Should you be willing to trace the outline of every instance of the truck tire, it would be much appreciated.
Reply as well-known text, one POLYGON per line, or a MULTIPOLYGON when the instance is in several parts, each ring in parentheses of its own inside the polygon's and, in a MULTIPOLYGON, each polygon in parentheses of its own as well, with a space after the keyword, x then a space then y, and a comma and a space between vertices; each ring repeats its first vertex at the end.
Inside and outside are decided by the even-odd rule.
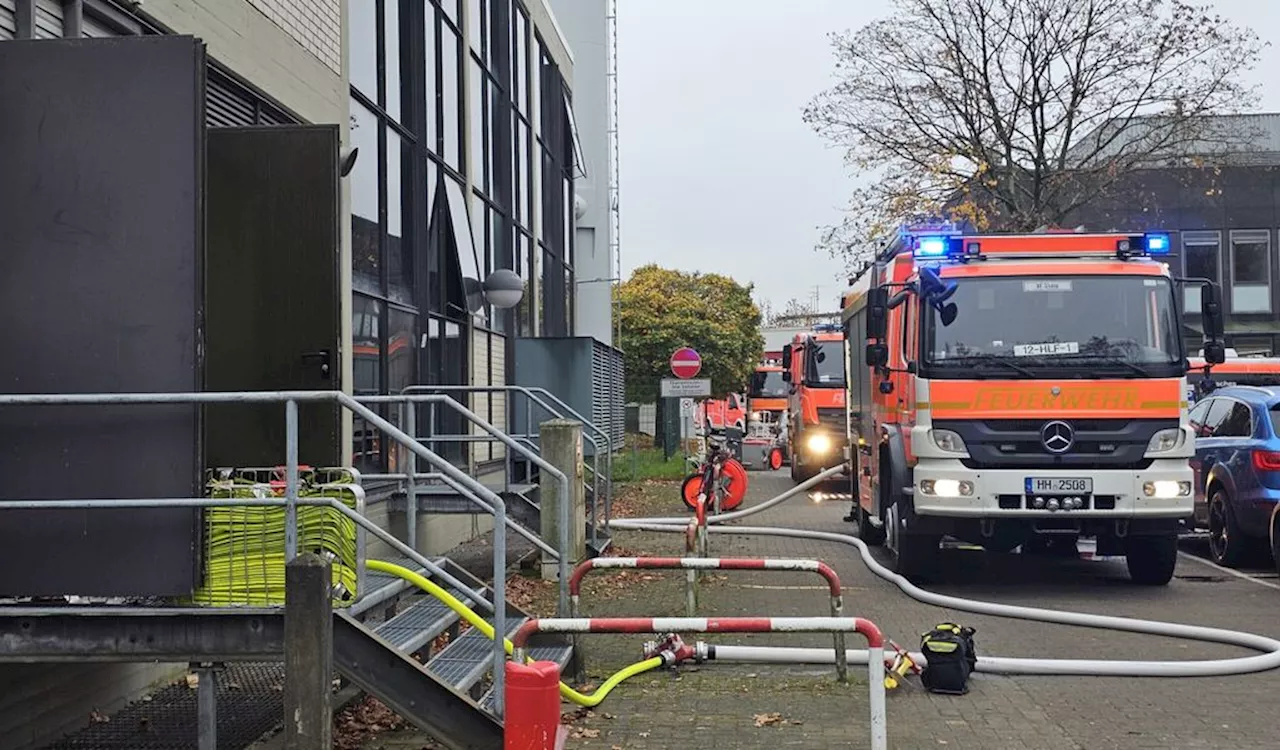
POLYGON ((857 538, 872 547, 881 546, 886 542, 886 530, 884 526, 876 527, 870 521, 870 516, 862 506, 860 501, 855 495, 852 514, 857 538))
POLYGON ((1138 585, 1158 586, 1167 585, 1172 578, 1176 566, 1178 547, 1178 537, 1176 533, 1167 534, 1131 536, 1125 538, 1124 545, 1127 566, 1132 581, 1138 585))
POLYGON ((939 546, 941 539, 939 535, 910 533, 904 530, 899 514, 902 503, 898 501, 888 508, 885 518, 886 539, 892 552, 890 568, 899 574, 913 580, 928 580, 936 573, 940 551, 939 546))

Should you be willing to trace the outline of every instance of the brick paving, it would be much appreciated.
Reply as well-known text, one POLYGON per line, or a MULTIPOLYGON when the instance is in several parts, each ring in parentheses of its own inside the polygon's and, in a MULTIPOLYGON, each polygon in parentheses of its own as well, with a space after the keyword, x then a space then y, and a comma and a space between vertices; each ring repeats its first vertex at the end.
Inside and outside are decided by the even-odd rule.
MULTIPOLYGON (((1084 750, 1178 748, 1267 749, 1277 747, 1275 717, 1265 710, 1280 674, 1191 679, 974 676, 968 696, 933 696, 912 683, 888 694, 890 748, 1084 750)), ((850 686, 837 685, 831 667, 711 663, 673 673, 650 673, 624 683, 589 716, 578 716, 569 750, 725 748, 869 748, 865 676, 858 674, 850 686), (756 727, 755 715, 777 713, 786 722, 756 727)), ((929 588, 945 593, 1004 602, 1233 628, 1280 636, 1280 592, 1220 573, 1193 560, 1180 560, 1176 578, 1168 587, 1147 588, 1130 585, 1123 561, 1049 560, 951 549, 944 553, 944 576, 929 588)), ((905 646, 917 648, 920 633, 941 619, 976 626, 979 654, 1068 658, 1203 659, 1251 653, 1224 646, 978 616, 917 603, 867 571, 849 545, 776 537, 713 536, 711 554, 719 556, 813 557, 835 566, 845 587, 845 613, 869 617, 905 646)), ((793 573, 731 573, 707 581, 701 592, 700 615, 826 615, 827 593, 816 576, 793 573)), ((610 587, 605 573, 587 578, 582 611, 589 615, 683 615, 683 586, 680 572, 653 572, 610 587)), ((821 504, 797 499, 745 522, 847 532, 845 503, 821 504)), ((588 636, 585 641, 589 678, 592 683, 638 658, 643 636, 588 636)), ((680 554, 683 543, 680 536, 619 532, 617 542, 633 553, 680 554)), ((713 643, 826 646, 830 635, 703 635, 713 643)), ((785 474, 753 474, 749 503, 776 495, 791 485, 785 474)), ((425 746, 408 733, 369 746, 406 750, 425 746)))

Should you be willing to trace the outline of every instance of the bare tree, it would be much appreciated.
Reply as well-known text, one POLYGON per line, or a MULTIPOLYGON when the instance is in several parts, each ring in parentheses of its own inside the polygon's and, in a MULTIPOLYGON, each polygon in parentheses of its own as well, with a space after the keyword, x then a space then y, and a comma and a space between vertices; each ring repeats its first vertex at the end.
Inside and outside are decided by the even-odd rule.
POLYGON ((903 222, 943 219, 963 222, 980 229, 1026 230, 1060 223, 1075 210, 1124 183, 1134 172, 1155 166, 1191 166, 1216 153, 1228 152, 1250 138, 1237 121, 1210 116, 1236 109, 1250 93, 1239 76, 1255 64, 1261 47, 1254 32, 1236 27, 1207 8, 1178 0, 895 0, 892 16, 833 38, 837 56, 837 85, 813 99, 804 117, 824 138, 845 149, 847 163, 871 181, 855 190, 844 223, 825 229, 822 244, 856 261, 903 222))

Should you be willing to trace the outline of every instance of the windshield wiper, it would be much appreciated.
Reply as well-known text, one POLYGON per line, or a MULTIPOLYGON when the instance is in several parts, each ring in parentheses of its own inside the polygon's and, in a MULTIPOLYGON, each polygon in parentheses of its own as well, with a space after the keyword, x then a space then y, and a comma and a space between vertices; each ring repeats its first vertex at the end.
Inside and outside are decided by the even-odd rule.
POLYGON ((1004 357, 990 354, 977 354, 945 359, 940 361, 935 361, 934 364, 965 363, 978 362, 1003 366, 1027 377, 1032 378, 1036 375, 1030 370, 1004 357))
POLYGON ((1102 365, 1119 365, 1127 368, 1133 373, 1142 377, 1152 377, 1151 372, 1146 368, 1123 356, 1109 355, 1081 352, 1076 354, 1062 355, 1056 355, 1054 359, 1077 361, 1087 359, 1102 365))

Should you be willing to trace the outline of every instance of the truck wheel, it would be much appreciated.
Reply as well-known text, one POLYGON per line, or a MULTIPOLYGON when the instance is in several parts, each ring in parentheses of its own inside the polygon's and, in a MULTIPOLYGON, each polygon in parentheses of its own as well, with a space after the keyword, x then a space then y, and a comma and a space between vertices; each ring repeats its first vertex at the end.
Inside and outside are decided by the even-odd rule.
POLYGON ((886 540, 886 530, 884 526, 878 527, 871 524, 869 514, 861 505, 860 500, 855 496, 853 503, 853 521, 855 525, 857 538, 869 546, 882 546, 886 540))
POLYGON ((888 510, 885 520, 886 539, 892 552, 892 562, 890 566, 895 572, 910 579, 927 579, 936 571, 941 536, 909 533, 903 530, 900 515, 900 503, 894 503, 888 510))
POLYGON ((1215 563, 1228 567, 1237 567, 1243 560, 1247 553, 1248 541, 1240 528, 1233 510, 1230 496, 1220 487, 1216 487, 1210 499, 1208 509, 1209 545, 1211 557, 1215 563))
POLYGON ((1172 578, 1176 564, 1178 538, 1176 534, 1128 536, 1124 542, 1126 562, 1132 581, 1137 584, 1154 586, 1167 585, 1172 578))

